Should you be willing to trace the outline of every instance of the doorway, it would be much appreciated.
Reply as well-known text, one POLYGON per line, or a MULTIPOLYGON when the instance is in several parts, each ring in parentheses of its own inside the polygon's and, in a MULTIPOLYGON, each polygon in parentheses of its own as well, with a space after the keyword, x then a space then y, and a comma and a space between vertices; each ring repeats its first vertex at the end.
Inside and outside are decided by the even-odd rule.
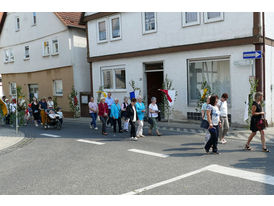
POLYGON ((151 102, 151 98, 156 96, 157 100, 157 104, 158 106, 162 103, 163 99, 162 92, 161 92, 157 89, 161 89, 162 88, 164 76, 163 71, 163 63, 161 62, 162 63, 145 64, 145 68, 147 83, 147 102, 148 106, 151 102))
POLYGON ((31 102, 34 96, 35 97, 36 97, 38 100, 39 96, 38 84, 29 84, 29 97, 31 102))

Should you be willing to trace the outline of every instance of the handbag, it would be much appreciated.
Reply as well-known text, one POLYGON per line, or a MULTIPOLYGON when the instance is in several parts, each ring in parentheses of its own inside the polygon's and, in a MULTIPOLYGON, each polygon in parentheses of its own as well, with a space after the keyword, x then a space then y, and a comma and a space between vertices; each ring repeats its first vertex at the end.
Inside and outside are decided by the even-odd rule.
POLYGON ((210 128, 209 127, 209 125, 208 121, 203 119, 201 122, 201 123, 200 127, 206 129, 210 128))
POLYGON ((262 130, 265 129, 267 123, 268 126, 268 124, 266 120, 262 118, 262 119, 259 120, 256 124, 256 126, 258 130, 262 130))

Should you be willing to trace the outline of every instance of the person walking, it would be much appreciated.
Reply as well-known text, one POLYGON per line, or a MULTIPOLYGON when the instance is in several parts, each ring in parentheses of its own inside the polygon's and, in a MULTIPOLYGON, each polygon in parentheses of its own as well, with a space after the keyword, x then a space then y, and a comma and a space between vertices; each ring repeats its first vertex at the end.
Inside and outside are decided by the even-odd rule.
POLYGON ((111 109, 110 118, 112 118, 113 126, 114 136, 116 133, 116 127, 118 121, 119 133, 122 133, 121 120, 121 108, 119 104, 119 100, 116 98, 115 97, 114 104, 112 104, 111 109))
POLYGON ((102 123, 102 133, 103 135, 107 135, 106 130, 106 124, 108 116, 108 106, 105 102, 105 98, 103 97, 102 97, 98 106, 99 112, 98 114, 102 123))
POLYGON ((34 119, 35 126, 38 127, 38 122, 40 118, 39 108, 39 104, 36 98, 37 97, 33 97, 33 101, 31 105, 31 107, 34 119))
POLYGON ((128 97, 124 97, 124 101, 121 105, 121 118, 125 119, 124 120, 123 130, 126 132, 128 132, 128 127, 129 121, 126 116, 126 109, 129 104, 128 103, 128 97))
POLYGON ((136 136, 136 129, 135 124, 137 120, 138 122, 138 117, 135 105, 136 103, 136 99, 134 98, 131 99, 131 105, 130 103, 126 110, 127 117, 129 120, 129 122, 131 126, 130 139, 134 141, 136 141, 139 139, 136 136))
POLYGON ((111 124, 109 125, 113 126, 113 122, 111 118, 110 117, 111 109, 111 105, 114 104, 114 99, 110 96, 112 95, 111 92, 108 92, 108 95, 106 99, 105 98, 105 102, 108 106, 108 116, 107 125, 111 124))
POLYGON ((220 141, 220 143, 224 144, 228 141, 225 138, 226 135, 228 131, 229 127, 228 114, 227 103, 228 95, 227 93, 223 93, 220 100, 219 99, 218 106, 220 110, 220 116, 221 124, 219 137, 220 141))
POLYGON ((256 135, 257 131, 259 131, 261 135, 262 149, 263 152, 271 152, 267 149, 266 144, 264 130, 263 131, 264 127, 262 119, 265 113, 262 110, 262 106, 261 104, 263 100, 263 93, 261 92, 257 92, 255 95, 255 100, 252 105, 252 114, 250 126, 250 130, 253 132, 250 135, 246 144, 245 147, 246 150, 252 150, 251 146, 250 148, 250 143, 255 135, 256 135))
POLYGON ((209 124, 210 139, 209 139, 204 148, 205 148, 206 153, 208 153, 212 145, 213 147, 213 153, 215 154, 219 154, 217 146, 218 143, 219 127, 221 125, 220 118, 220 113, 219 109, 217 105, 218 101, 218 97, 217 95, 213 95, 210 97, 210 101, 207 107, 207 117, 209 124))
MULTIPOLYGON (((212 96, 208 96, 207 99, 207 100, 202 106, 201 110, 202 116, 202 120, 204 120, 208 122, 207 115, 207 107, 210 102, 210 97, 212 96)), ((210 138, 210 134, 208 130, 208 128, 203 130, 205 130, 205 139, 204 146, 205 146, 207 142, 210 138)))
POLYGON ((42 125, 45 126, 47 121, 45 120, 47 120, 46 117, 46 110, 48 109, 46 99, 44 96, 41 101, 39 103, 39 107, 41 119, 42 125))
POLYGON ((53 103, 52 97, 49 96, 47 102, 48 109, 54 109, 54 101, 53 103))
POLYGON ((93 129, 98 130, 98 126, 97 128, 96 124, 98 109, 97 103, 94 102, 94 98, 92 97, 90 97, 90 102, 88 103, 89 109, 89 113, 91 118, 90 127, 91 128, 95 128, 93 129))
POLYGON ((157 100, 156 97, 152 97, 151 100, 151 104, 149 106, 149 118, 153 119, 152 120, 152 124, 150 126, 148 134, 151 135, 152 135, 152 130, 155 129, 156 134, 159 136, 161 136, 160 132, 158 130, 158 126, 157 119, 159 112, 160 112, 156 103, 157 100))
POLYGON ((138 96, 137 100, 138 100, 135 106, 136 106, 136 109, 138 117, 138 124, 137 135, 138 139, 140 137, 146 137, 143 134, 144 118, 145 110, 145 106, 143 102, 142 101, 142 97, 140 96, 138 96))

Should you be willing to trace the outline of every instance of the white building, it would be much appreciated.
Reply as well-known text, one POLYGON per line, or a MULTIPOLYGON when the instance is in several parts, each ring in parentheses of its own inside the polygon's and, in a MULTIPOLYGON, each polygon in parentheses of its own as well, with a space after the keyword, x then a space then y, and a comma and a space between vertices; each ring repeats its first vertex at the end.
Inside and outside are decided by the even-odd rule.
POLYGON ((124 13, 110 12, 92 13, 86 12, 81 19, 82 24, 87 24, 88 44, 88 60, 91 66, 93 90, 94 97, 101 84, 106 91, 111 91, 113 96, 121 98, 131 91, 129 81, 134 80, 142 90, 142 94, 150 99, 151 96, 159 96, 157 89, 161 88, 165 76, 173 80, 174 87, 178 92, 177 100, 174 107, 173 119, 177 120, 184 119, 196 119, 195 110, 200 95, 201 83, 206 80, 210 85, 214 92, 220 95, 225 92, 229 94, 229 111, 233 123, 244 124, 244 118, 245 102, 250 91, 249 78, 254 75, 259 81, 258 90, 265 92, 266 104, 265 108, 268 121, 273 123, 274 117, 274 109, 272 105, 274 94, 272 90, 274 79, 274 73, 272 67, 272 55, 274 39, 274 13, 268 13, 246 12, 242 13, 228 12, 164 12, 124 13), (252 64, 243 60, 243 52, 261 50, 264 54, 265 59, 256 59, 252 72, 252 64))
POLYGON ((51 96, 56 96, 58 103, 66 113, 70 111, 68 97, 73 85, 78 92, 90 92, 90 76, 89 65, 86 61, 86 55, 87 55, 85 26, 78 24, 81 16, 80 12, 18 12, 9 12, 3 14, 0 30, 0 72, 2 75, 4 95, 8 96, 13 94, 11 93, 13 85, 21 86, 24 94, 31 99, 34 95, 39 98, 51 96))

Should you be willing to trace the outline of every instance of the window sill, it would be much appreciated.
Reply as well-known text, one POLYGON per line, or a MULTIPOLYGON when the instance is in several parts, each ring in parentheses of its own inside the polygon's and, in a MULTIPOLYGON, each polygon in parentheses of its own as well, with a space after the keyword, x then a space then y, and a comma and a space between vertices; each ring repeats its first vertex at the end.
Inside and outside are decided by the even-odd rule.
POLYGON ((183 24, 182 27, 183 28, 194 26, 200 25, 200 22, 194 22, 196 23, 183 24))
POLYGON ((24 61, 26 61, 30 60, 30 58, 24 58, 24 61))
POLYGON ((60 54, 58 53, 60 52, 51 54, 51 56, 55 56, 60 54))
POLYGON ((49 54, 45 55, 42 56, 44 57, 49 57, 51 55, 49 54))
POLYGON ((53 94, 53 96, 59 97, 63 97, 63 94, 53 94))
POLYGON ((109 92, 118 93, 122 93, 127 92, 127 89, 104 89, 105 92, 109 92))
POLYGON ((224 19, 222 18, 217 18, 219 19, 215 18, 217 19, 207 20, 205 19, 204 23, 206 24, 211 23, 224 21, 224 19))
POLYGON ((121 37, 117 38, 119 37, 115 38, 111 38, 110 42, 111 40, 111 42, 123 39, 121 37))
POLYGON ((109 42, 107 40, 99 41, 98 39, 97 44, 101 44, 109 42))
POLYGON ((156 30, 152 30, 148 31, 143 31, 143 35, 155 33, 158 31, 156 30))

